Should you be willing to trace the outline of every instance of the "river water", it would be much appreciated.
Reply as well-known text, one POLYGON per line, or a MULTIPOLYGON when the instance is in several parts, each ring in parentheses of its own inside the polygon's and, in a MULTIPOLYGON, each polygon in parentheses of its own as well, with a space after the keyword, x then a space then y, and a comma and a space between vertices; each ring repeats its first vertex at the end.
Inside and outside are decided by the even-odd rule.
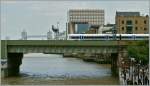
POLYGON ((62 55, 50 54, 37 54, 31 53, 33 54, 25 54, 23 60, 22 64, 20 67, 21 76, 16 77, 2 78, 2 84, 17 85, 88 85, 114 85, 119 84, 118 78, 111 75, 111 68, 110 70, 111 65, 107 64, 99 64, 92 62, 85 62, 81 59, 77 58, 63 58, 63 56, 62 55))

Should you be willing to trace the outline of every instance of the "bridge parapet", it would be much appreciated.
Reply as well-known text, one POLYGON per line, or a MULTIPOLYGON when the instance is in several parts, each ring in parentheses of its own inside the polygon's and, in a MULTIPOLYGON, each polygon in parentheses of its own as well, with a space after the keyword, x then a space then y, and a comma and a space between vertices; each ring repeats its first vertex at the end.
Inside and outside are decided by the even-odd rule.
POLYGON ((140 41, 130 41, 129 39, 128 41, 113 41, 111 40, 111 41, 110 40, 106 40, 106 41, 99 41, 97 40, 97 41, 95 41, 93 40, 93 41, 81 41, 81 40, 76 40, 75 42, 74 40, 3 40, 1 41, 1 53, 2 55, 1 55, 1 58, 7 58, 7 54, 8 52, 12 52, 13 50, 16 50, 14 52, 29 52, 29 51, 32 51, 32 52, 35 51, 35 52, 38 52, 38 51, 36 51, 36 49, 41 49, 41 52, 49 52, 49 53, 52 53, 52 50, 53 50, 53 53, 60 53, 60 52, 64 53, 65 52, 65 49, 68 49, 70 53, 71 51, 73 52, 76 51, 76 52, 86 52, 87 51, 89 52, 87 49, 91 49, 92 52, 98 52, 98 51, 102 51, 103 48, 105 48, 104 50, 106 50, 106 53, 107 51, 113 51, 114 48, 115 50, 118 48, 118 44, 120 47, 125 47, 129 45, 133 45, 133 46, 137 44, 137 42, 140 42, 140 41), (81 51, 77 51, 77 49, 81 51), (49 50, 49 51, 46 51, 46 50, 49 50), (7 49, 9 50, 7 51, 7 49), (32 51, 32 49, 34 50, 32 51), (60 52, 58 52, 59 50, 60 52), (54 48, 52 49, 52 48, 54 48), (109 49, 110 48, 110 50, 109 49), (66 48, 65 48, 66 47, 66 48), (65 48, 65 49, 64 49, 65 48), (55 52, 54 52, 55 51, 55 52), (57 51, 57 52, 56 51, 57 51))
MULTIPOLYGON (((101 41, 93 41, 95 40, 91 41, 87 41, 75 40, 77 41, 73 40, 7 40, 7 41, 7 45, 40 45, 38 46, 43 45, 53 45, 60 46, 58 45, 62 46, 60 45, 65 46, 116 46, 118 45, 118 42, 120 42, 119 43, 121 46, 132 45, 136 45, 136 42, 140 42, 138 41, 128 41, 130 40, 126 41, 114 41, 110 40, 103 41, 105 40, 101 41)), ((6 42, 5 40, 2 40, 2 44, 4 42, 6 42)))

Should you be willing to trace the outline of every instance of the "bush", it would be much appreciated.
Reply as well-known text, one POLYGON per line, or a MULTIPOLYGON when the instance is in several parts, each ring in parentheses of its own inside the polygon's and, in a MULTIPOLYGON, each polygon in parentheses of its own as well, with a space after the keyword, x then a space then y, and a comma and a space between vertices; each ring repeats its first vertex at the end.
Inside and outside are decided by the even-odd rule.
POLYGON ((149 42, 147 41, 141 41, 139 42, 138 42, 136 46, 128 46, 127 49, 129 57, 133 57, 137 60, 139 61, 140 59, 143 63, 147 64, 149 60, 149 44, 148 46, 149 42))

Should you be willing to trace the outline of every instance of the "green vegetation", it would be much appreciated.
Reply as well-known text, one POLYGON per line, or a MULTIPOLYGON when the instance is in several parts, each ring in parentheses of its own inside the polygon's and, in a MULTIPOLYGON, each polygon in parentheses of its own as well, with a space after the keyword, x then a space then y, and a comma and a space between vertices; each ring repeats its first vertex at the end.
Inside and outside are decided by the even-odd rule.
POLYGON ((128 46, 128 49, 127 47, 129 57, 133 57, 137 60, 139 60, 137 61, 141 60, 143 64, 147 64, 149 60, 149 42, 147 41, 141 41, 139 42, 138 42, 136 46, 128 46))

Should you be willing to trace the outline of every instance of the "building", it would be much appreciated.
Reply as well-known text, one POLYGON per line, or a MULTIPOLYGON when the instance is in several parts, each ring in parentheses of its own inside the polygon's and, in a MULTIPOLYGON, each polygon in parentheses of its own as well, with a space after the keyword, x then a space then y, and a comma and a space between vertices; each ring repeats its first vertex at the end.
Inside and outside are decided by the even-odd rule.
POLYGON ((88 28, 90 29, 84 33, 89 34, 98 34, 98 30, 100 26, 103 26, 101 25, 92 25, 88 28))
POLYGON ((90 27, 93 26, 99 26, 104 24, 104 10, 96 9, 71 9, 73 10, 69 10, 68 15, 68 32, 69 34, 73 34, 86 33, 87 30, 90 30, 90 27))
POLYGON ((108 25, 103 25, 99 27, 98 32, 98 34, 114 34, 115 33, 114 29, 115 31, 115 24, 106 24, 108 25))
POLYGON ((116 20, 115 18, 116 25, 117 33, 122 34, 144 34, 149 33, 149 17, 148 15, 144 16, 142 16, 141 17, 140 12, 116 12, 116 18, 115 16, 116 20))
POLYGON ((79 34, 83 34, 87 32, 90 28, 90 26, 91 25, 87 24, 82 23, 84 24, 76 24, 75 28, 75 32, 79 34))
POLYGON ((64 32, 60 32, 58 35, 58 40, 66 40, 67 39, 66 36, 66 31, 62 31, 64 32))

